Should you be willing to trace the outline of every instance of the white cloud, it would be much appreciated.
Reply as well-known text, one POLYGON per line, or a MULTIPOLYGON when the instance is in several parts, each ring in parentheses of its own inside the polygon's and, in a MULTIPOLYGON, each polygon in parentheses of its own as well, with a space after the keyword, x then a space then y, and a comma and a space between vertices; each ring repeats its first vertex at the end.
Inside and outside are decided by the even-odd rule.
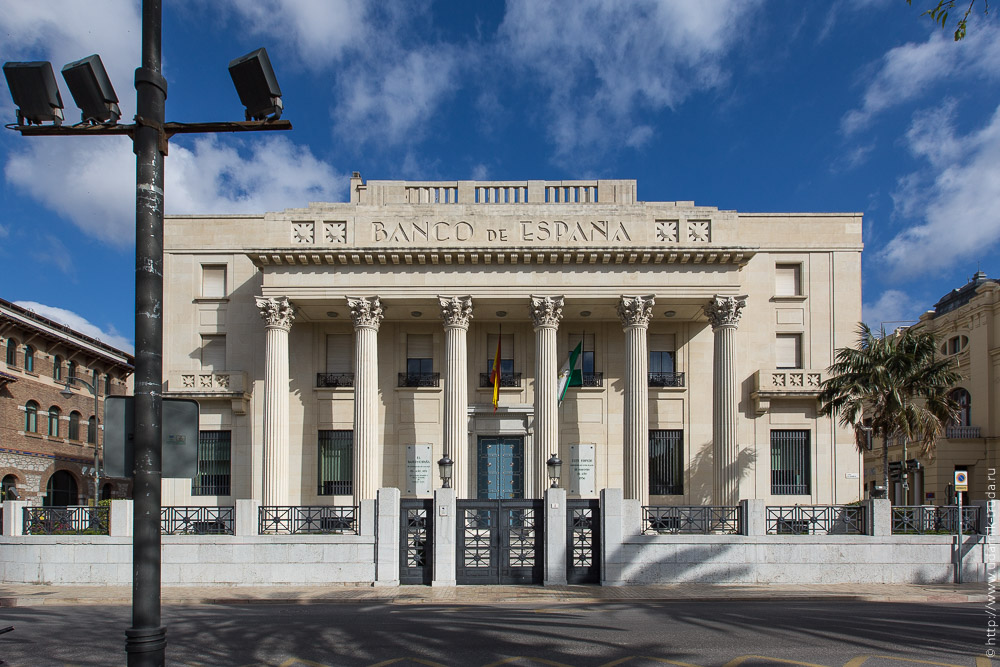
POLYGON ((746 32, 746 19, 758 6, 753 2, 728 3, 636 2, 626 8, 617 0, 586 0, 574 3, 571 11, 559 3, 544 3, 531 0, 511 0, 500 33, 502 47, 515 66, 537 79, 549 90, 549 132, 562 159, 581 148, 610 148, 626 143, 641 145, 649 134, 635 129, 632 117, 640 110, 674 108, 694 92, 718 88, 729 78, 721 62, 735 44, 746 32))
POLYGON ((107 331, 91 323, 83 317, 71 311, 30 301, 19 301, 14 304, 32 311, 41 316, 52 320, 69 327, 85 335, 96 339, 130 354, 134 354, 134 347, 131 340, 121 335, 110 325, 107 331))
POLYGON ((876 115, 892 107, 908 102, 926 94, 932 85, 949 79, 982 76, 993 79, 997 77, 996 63, 1000 57, 1000 29, 982 22, 965 40, 955 43, 947 31, 934 27, 924 43, 908 43, 890 50, 883 56, 866 88, 860 108, 850 110, 841 120, 841 130, 849 135, 867 127, 876 115))
POLYGON ((953 127, 954 106, 948 101, 940 108, 917 115, 907 134, 910 149, 916 156, 927 159, 928 169, 902 177, 894 197, 897 209, 905 215, 920 213, 923 222, 896 235, 877 256, 900 275, 916 275, 930 270, 948 267, 962 260, 973 259, 994 252, 1000 237, 1000 107, 996 110, 984 128, 964 136, 956 136, 953 127))
MULTIPOLYGON (((284 137, 270 137, 248 140, 229 138, 222 140, 213 135, 193 141, 191 148, 178 143, 173 144, 165 163, 165 209, 167 213, 260 213, 300 205, 305 201, 335 201, 344 196, 346 175, 337 173, 331 165, 315 157, 309 148, 296 145, 284 137)), ((5 167, 5 175, 8 181, 75 224, 87 234, 120 246, 133 243, 135 223, 135 158, 128 139, 98 141, 68 138, 53 142, 44 140, 27 143, 25 149, 10 156, 5 167)))
POLYGON ((874 303, 864 301, 862 319, 871 328, 876 331, 883 327, 888 333, 900 326, 915 324, 921 312, 920 304, 903 291, 890 289, 883 292, 874 303))

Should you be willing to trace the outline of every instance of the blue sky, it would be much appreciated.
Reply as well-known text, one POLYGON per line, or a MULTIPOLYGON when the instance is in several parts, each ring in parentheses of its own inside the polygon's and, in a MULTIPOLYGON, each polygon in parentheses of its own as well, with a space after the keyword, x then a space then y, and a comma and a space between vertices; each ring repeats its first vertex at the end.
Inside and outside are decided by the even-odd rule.
MULTIPOLYGON (((260 212, 346 199, 349 172, 360 171, 365 179, 530 179, 637 178, 642 201, 683 200, 740 211, 859 211, 865 213, 864 319, 874 326, 912 322, 944 294, 966 283, 978 268, 1000 278, 1000 20, 975 14, 966 39, 958 43, 919 12, 934 0, 888 0, 707 2, 598 0, 548 3, 541 0, 418 2, 322 0, 174 0, 164 3, 164 74, 169 82, 167 121, 240 120, 243 112, 226 69, 229 60, 265 45, 274 65, 293 132, 174 138, 166 164, 167 213, 260 212)), ((0 295, 131 351, 134 321, 134 158, 127 138, 23 138, 8 129, 0 134, 0 295)), ((123 0, 110 3, 0 1, 0 60, 51 60, 54 67, 100 52, 121 101, 124 120, 135 115, 133 73, 140 55, 139 3, 123 0)), ((14 109, 6 90, 0 97, 0 116, 13 123, 14 109)), ((67 121, 80 117, 61 78, 67 121)))

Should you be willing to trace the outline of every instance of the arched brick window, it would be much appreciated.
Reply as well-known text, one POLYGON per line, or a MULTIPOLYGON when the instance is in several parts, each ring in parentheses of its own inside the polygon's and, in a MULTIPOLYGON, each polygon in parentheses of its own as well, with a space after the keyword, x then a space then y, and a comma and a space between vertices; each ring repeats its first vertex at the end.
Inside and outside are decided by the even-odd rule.
POLYGON ((50 406, 48 413, 48 435, 52 437, 59 437, 59 422, 61 411, 57 406, 50 406))
POLYGON ((37 433, 37 417, 39 406, 37 402, 30 400, 25 405, 25 414, 24 431, 31 433, 37 433))

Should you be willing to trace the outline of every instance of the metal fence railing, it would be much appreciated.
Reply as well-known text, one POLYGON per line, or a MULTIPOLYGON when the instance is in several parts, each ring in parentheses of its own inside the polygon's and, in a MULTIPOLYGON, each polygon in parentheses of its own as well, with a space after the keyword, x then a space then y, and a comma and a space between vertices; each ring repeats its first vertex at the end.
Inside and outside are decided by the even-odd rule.
POLYGON ((643 506, 643 534, 741 534, 740 508, 736 506, 643 506))
POLYGON ((261 506, 259 512, 259 534, 359 534, 358 506, 261 506))
POLYGON ((161 533, 165 535, 234 535, 235 506, 206 507, 184 506, 161 507, 161 533))
POLYGON ((866 533, 866 514, 864 506, 844 505, 817 506, 795 505, 793 506, 768 506, 766 516, 767 534, 790 534, 795 535, 816 534, 841 535, 866 533))
MULTIPOLYGON (((958 524, 958 505, 951 506, 892 506, 892 534, 953 534, 957 532, 958 524)), ((979 533, 979 506, 963 506, 962 511, 962 532, 966 534, 979 533)))
POLYGON ((354 387, 354 373, 317 373, 316 387, 354 387))
POLYGON ((648 386, 653 387, 685 387, 685 374, 682 372, 650 372, 648 375, 648 386))
POLYGON ((105 535, 109 534, 110 508, 106 506, 91 507, 87 506, 50 506, 46 507, 23 507, 23 535, 67 535, 71 534, 88 535, 105 535))

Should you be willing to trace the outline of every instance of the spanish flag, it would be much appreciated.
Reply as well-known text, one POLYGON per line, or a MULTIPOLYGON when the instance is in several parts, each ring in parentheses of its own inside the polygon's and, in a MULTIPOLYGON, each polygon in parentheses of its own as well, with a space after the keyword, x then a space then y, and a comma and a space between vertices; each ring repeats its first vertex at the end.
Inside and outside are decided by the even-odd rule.
POLYGON ((497 348, 491 373, 490 380, 493 386, 493 396, 492 401, 493 407, 493 411, 496 412, 498 406, 499 392, 501 373, 500 369, 501 363, 501 336, 498 335, 497 348))

